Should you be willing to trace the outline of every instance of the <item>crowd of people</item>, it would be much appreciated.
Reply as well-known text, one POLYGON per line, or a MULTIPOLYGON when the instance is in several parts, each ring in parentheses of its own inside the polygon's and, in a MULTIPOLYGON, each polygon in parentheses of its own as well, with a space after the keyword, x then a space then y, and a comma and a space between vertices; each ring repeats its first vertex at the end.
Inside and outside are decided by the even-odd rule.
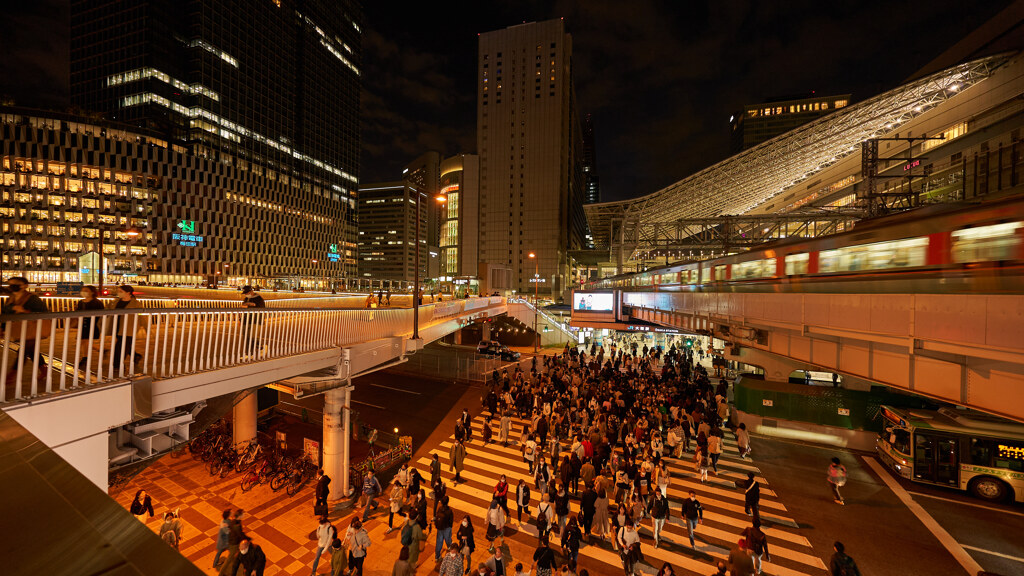
MULTIPOLYGON (((453 576, 474 573, 484 576, 587 574, 577 566, 581 546, 606 544, 618 553, 624 575, 638 574, 644 546, 662 547, 665 523, 675 516, 685 527, 691 549, 700 550, 696 536, 705 514, 695 489, 675 507, 667 497, 672 475, 664 456, 679 458, 693 449, 695 473, 702 482, 717 474, 729 413, 726 380, 713 382, 690 348, 666 349, 631 346, 581 350, 567 347, 560 355, 536 357, 533 367, 493 373, 482 402, 485 421, 479 441, 519 447, 525 472, 534 481, 509 483, 505 474, 498 474, 482 519, 453 513, 442 472, 447 466, 455 486, 463 482, 462 474, 474 431, 468 409, 457 420, 446 466, 434 453, 429 469, 423 473, 404 463, 385 491, 370 473, 363 481, 362 512, 348 530, 358 530, 378 508, 377 498, 387 498, 388 532, 400 530, 401 551, 392 575, 413 575, 432 532, 435 566, 441 576, 453 576), (537 535, 537 547, 530 561, 511 565, 504 539, 508 526, 537 535), (484 562, 477 561, 481 535, 488 542, 484 562), (513 435, 512 417, 527 422, 519 435, 513 435), (552 536, 561 544, 558 553, 551 545, 552 536), (573 513, 570 501, 579 501, 578 513, 573 513)), ((752 472, 740 485, 751 524, 741 531, 722 569, 738 575, 759 574, 771 557, 768 540, 762 529, 759 509, 760 485, 752 472)), ((743 426, 734 429, 740 454, 745 458, 750 452, 749 436, 743 426)), ((667 562, 658 571, 659 576, 676 573, 667 562)), ((349 534, 339 545, 348 546, 349 534)))

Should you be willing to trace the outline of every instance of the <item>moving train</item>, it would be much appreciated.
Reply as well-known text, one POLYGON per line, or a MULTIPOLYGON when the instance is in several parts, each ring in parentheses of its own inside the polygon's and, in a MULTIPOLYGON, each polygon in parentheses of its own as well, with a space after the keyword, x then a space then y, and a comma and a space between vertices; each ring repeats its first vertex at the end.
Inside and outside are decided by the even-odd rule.
POLYGON ((678 263, 637 273, 608 277, 590 284, 587 289, 622 289, 634 291, 791 292, 858 293, 976 293, 1015 294, 1024 293, 1024 196, 997 201, 924 207, 894 215, 859 222, 849 231, 826 237, 781 240, 738 254, 697 262, 678 263))

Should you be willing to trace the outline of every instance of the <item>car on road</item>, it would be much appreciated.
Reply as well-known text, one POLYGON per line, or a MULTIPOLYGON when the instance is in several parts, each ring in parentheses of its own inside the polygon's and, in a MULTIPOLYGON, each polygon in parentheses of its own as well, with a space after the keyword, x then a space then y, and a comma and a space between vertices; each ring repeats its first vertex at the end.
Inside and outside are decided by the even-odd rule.
POLYGON ((517 361, 522 356, 519 352, 511 350, 507 346, 495 341, 482 341, 478 344, 477 353, 489 357, 496 357, 509 362, 517 361))

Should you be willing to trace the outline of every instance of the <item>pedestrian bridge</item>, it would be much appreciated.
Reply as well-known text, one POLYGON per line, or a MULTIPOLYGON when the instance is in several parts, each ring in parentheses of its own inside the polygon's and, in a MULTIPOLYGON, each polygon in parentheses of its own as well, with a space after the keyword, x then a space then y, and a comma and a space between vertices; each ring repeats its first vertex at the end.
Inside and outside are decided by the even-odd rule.
POLYGON ((290 385, 297 396, 343 387, 354 377, 404 361, 409 354, 475 320, 508 312, 504 297, 482 297, 419 306, 419 339, 413 339, 413 309, 324 309, 320 308, 228 309, 145 308, 0 316, 2 354, 0 358, 0 408, 98 484, 106 487, 108 430, 163 412, 214 397, 263 386, 313 372, 320 375, 290 385))
POLYGON ((854 381, 868 381, 1024 421, 1024 296, 1016 294, 895 294, 682 292, 622 291, 621 321, 644 321, 693 333, 710 334, 726 342, 725 358, 764 368, 768 378, 786 380, 792 371, 807 368, 839 373, 854 381))

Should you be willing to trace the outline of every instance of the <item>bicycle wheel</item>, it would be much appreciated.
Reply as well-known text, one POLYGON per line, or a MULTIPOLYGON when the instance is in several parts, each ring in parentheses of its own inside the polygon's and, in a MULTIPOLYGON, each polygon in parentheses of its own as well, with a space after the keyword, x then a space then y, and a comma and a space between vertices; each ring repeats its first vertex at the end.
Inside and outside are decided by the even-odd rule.
POLYGON ((287 474, 283 473, 278 473, 270 480, 270 485, 271 489, 275 492, 279 490, 285 483, 288 478, 287 474))
POLYGON ((301 476, 292 475, 289 479, 286 489, 286 493, 290 496, 294 496, 298 491, 301 486, 301 476))
POLYGON ((234 471, 234 464, 231 460, 223 461, 219 474, 220 478, 225 478, 234 471))
POLYGON ((207 468, 210 475, 215 476, 219 474, 220 468, 220 463, 219 459, 210 459, 207 464, 207 468))
POLYGON ((258 478, 258 474, 254 472, 250 472, 244 475, 240 483, 240 487, 243 492, 249 491, 257 482, 258 478))

